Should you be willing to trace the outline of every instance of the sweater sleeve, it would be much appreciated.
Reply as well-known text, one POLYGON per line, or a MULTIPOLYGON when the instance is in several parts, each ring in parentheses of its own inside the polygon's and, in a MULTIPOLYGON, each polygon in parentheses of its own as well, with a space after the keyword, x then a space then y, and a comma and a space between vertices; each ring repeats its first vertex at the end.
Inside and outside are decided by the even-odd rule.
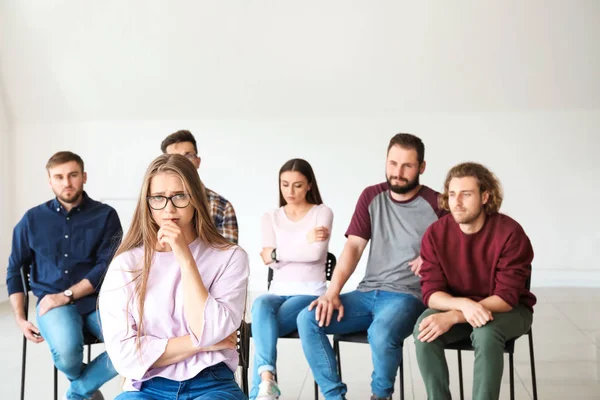
POLYGON ((129 379, 140 380, 165 351, 169 339, 156 337, 147 334, 137 337, 138 327, 134 314, 132 293, 136 282, 134 280, 135 274, 128 272, 136 269, 136 265, 126 265, 123 257, 118 257, 112 262, 104 279, 99 298, 99 307, 105 346, 111 361, 119 374, 129 379))
POLYGON ((503 248, 501 255, 496 268, 495 281, 495 287, 493 293, 501 298, 512 307, 516 307, 519 303, 520 296, 526 289, 526 283, 531 274, 531 265, 534 253, 529 239, 520 226, 515 231, 511 233, 503 248))
POLYGON ((420 281, 423 298, 423 303, 428 306, 429 299, 432 294, 438 291, 440 291, 448 293, 448 282, 439 260, 438 257, 433 240, 432 224, 428 229, 424 235, 422 240, 420 257, 421 256, 423 262, 420 273, 422 277, 420 281))
POLYGON ((204 307, 204 325, 200 336, 195 335, 189 327, 188 328, 193 342, 196 347, 206 347, 214 345, 227 337, 239 328, 243 317, 246 301, 249 268, 248 257, 244 250, 238 247, 233 253, 222 274, 210 285, 209 294, 204 307))
POLYGON ((361 194, 358 200, 349 226, 345 234, 346 237, 353 235, 358 236, 368 241, 371 239, 372 233, 371 221, 369 211, 369 206, 374 197, 374 190, 371 188, 366 188, 361 194))
POLYGON ((306 237, 301 242, 278 241, 277 256, 280 261, 289 262, 315 262, 325 257, 328 250, 329 241, 331 234, 333 219, 333 212, 327 207, 322 207, 317 216, 315 225, 308 227, 307 236, 310 231, 317 227, 324 226, 330 231, 330 237, 323 241, 316 241, 309 243, 306 237))

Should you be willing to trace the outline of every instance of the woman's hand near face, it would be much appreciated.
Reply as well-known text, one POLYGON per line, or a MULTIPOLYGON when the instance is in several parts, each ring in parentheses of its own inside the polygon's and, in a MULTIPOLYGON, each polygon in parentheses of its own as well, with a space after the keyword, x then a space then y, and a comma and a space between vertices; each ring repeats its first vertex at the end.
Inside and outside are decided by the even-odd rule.
POLYGON ((157 234, 158 243, 161 248, 165 248, 166 245, 169 245, 174 252, 180 252, 183 250, 188 249, 188 244, 185 236, 177 224, 171 221, 165 221, 161 228, 159 230, 157 234))

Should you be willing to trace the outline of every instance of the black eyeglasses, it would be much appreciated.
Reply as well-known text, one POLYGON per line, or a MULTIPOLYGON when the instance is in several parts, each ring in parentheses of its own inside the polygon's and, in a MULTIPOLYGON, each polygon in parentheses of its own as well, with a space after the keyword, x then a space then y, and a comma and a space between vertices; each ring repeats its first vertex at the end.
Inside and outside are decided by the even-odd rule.
POLYGON ((154 196, 148 196, 147 199, 148 205, 154 210, 160 210, 164 209, 167 205, 169 200, 171 201, 174 207, 179 208, 183 208, 187 207, 190 203, 190 196, 184 193, 180 193, 168 197, 160 195, 154 196))

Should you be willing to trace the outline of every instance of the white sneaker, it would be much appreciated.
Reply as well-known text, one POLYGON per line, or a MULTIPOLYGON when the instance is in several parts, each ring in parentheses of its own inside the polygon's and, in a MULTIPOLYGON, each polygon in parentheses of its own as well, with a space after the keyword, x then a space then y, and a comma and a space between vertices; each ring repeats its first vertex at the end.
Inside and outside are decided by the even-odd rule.
POLYGON ((259 385, 259 390, 257 395, 256 400, 277 400, 281 393, 279 388, 277 382, 270 380, 264 380, 259 385))

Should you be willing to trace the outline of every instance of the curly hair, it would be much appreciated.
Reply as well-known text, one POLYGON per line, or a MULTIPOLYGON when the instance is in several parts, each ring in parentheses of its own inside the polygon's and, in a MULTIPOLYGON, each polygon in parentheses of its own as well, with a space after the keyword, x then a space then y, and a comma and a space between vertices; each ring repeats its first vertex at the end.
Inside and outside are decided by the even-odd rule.
POLYGON ((490 170, 481 164, 472 162, 466 162, 454 166, 447 174, 444 185, 444 191, 439 200, 440 207, 450 212, 448 201, 449 193, 449 183, 454 178, 475 177, 479 185, 480 194, 487 192, 489 196, 487 203, 483 205, 484 210, 487 215, 491 215, 499 212, 503 199, 503 191, 499 180, 490 170))

